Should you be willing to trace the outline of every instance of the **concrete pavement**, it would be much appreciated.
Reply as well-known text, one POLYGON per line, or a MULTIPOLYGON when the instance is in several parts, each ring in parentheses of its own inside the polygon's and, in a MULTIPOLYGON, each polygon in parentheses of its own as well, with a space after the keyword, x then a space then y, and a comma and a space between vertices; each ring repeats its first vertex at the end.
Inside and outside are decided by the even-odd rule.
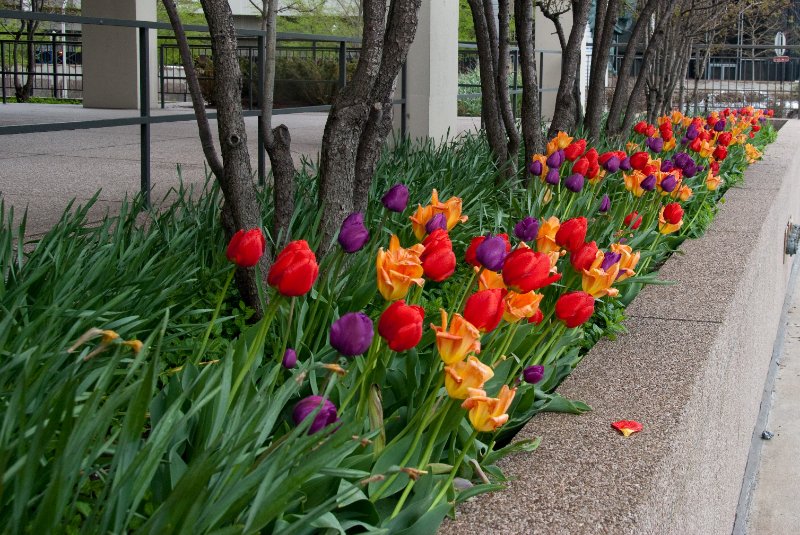
MULTIPOLYGON (((101 189, 100 197, 90 216, 99 218, 107 210, 113 212, 122 199, 139 192, 140 168, 139 126, 124 126, 111 128, 0 136, 0 197, 19 214, 28 207, 28 234, 33 235, 47 231, 60 217, 69 200, 74 198, 78 203, 85 202, 101 189)), ((205 180, 204 159, 195 122, 152 124, 151 145, 152 196, 154 203, 178 183, 177 165, 181 166, 181 174, 185 184, 203 184, 205 180)), ((87 109, 72 105, 24 104, 0 105, 0 125, 14 125, 101 119, 136 116, 138 111, 87 109)), ((327 113, 303 113, 275 116, 275 122, 288 125, 292 138, 292 152, 297 165, 304 157, 316 162, 321 144, 327 113)), ((245 119, 253 170, 257 168, 257 117, 245 119)), ((152 114, 191 113, 191 106, 163 110, 153 109, 152 114)), ((460 118, 458 132, 476 127, 472 118, 460 118)), ((211 121, 212 130, 216 136, 216 121, 211 121)))

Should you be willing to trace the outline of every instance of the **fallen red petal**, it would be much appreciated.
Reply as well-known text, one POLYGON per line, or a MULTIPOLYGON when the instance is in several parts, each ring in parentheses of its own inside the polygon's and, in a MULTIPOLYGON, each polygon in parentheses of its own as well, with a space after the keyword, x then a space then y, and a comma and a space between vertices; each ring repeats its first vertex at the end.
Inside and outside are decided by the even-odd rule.
POLYGON ((625 437, 629 436, 634 433, 641 431, 644 427, 639 422, 631 420, 621 420, 611 424, 614 428, 621 432, 625 437))

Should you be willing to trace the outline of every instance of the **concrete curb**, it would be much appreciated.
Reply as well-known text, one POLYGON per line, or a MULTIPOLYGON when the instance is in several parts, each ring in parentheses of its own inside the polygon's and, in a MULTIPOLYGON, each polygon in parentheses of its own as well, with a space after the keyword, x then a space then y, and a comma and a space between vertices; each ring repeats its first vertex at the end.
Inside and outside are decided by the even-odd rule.
POLYGON ((628 310, 627 335, 598 343, 558 392, 589 403, 594 410, 579 417, 560 414, 541 414, 525 427, 518 438, 543 437, 542 445, 534 454, 517 454, 500 462, 505 474, 511 478, 508 490, 469 501, 458 508, 456 520, 443 524, 440 534, 536 533, 559 534, 602 533, 731 533, 763 387, 767 375, 791 267, 790 257, 784 257, 784 230, 789 217, 800 221, 800 153, 800 121, 787 121, 776 142, 767 148, 763 161, 748 168, 743 187, 729 190, 713 226, 703 238, 686 242, 661 270, 661 279, 675 281, 676 285, 646 287, 628 310), (618 419, 636 419, 644 425, 644 431, 625 439, 609 426, 618 419))

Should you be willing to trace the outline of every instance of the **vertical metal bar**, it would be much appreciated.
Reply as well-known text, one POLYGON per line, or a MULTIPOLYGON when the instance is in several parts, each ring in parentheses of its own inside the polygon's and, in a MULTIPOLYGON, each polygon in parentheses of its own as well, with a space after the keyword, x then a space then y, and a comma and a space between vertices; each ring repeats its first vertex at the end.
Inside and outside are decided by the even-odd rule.
POLYGON ((405 138, 407 134, 407 65, 404 61, 401 71, 401 97, 402 101, 401 106, 401 137, 405 138))
POLYGON ((161 109, 165 109, 165 57, 164 59, 165 51, 165 44, 158 44, 159 58, 159 68, 160 90, 160 105, 161 109))
POLYGON ((252 47, 247 47, 248 71, 248 98, 249 110, 253 110, 253 60, 252 47))
POLYGON ((140 26, 139 31, 139 97, 140 117, 146 118, 140 127, 140 149, 141 169, 140 184, 144 205, 147 209, 151 206, 150 191, 151 174, 150 163, 150 87, 149 64, 149 40, 148 29, 140 26))
POLYGON ((538 95, 538 101, 539 111, 541 115, 543 99, 543 90, 542 83, 544 79, 543 66, 543 52, 540 51, 539 56, 539 67, 537 72, 540 80, 538 95))
POLYGON ((258 148, 257 147, 258 161, 258 178, 259 184, 263 186, 266 180, 266 167, 264 141, 264 133, 261 128, 261 123, 264 119, 266 99, 264 94, 266 74, 266 61, 265 50, 266 42, 264 33, 258 36, 258 53, 257 58, 259 74, 259 90, 258 90, 260 110, 259 122, 257 130, 258 148))
POLYGON ((338 82, 340 91, 345 88, 346 82, 346 42, 342 40, 339 44, 339 78, 338 82))
POLYGON ((517 114, 517 92, 518 86, 517 82, 518 70, 518 55, 519 51, 517 50, 512 51, 513 63, 513 77, 512 110, 512 115, 516 120, 517 114))
POLYGON ((51 39, 52 59, 53 75, 52 73, 53 85, 52 90, 53 98, 58 98, 57 83, 58 69, 57 67, 58 63, 58 59, 56 45, 56 35, 52 33, 51 39))
POLYGON ((2 79, 2 100, 3 104, 7 104, 6 81, 6 68, 5 57, 4 42, 0 41, 0 72, 1 72, 0 76, 2 79))

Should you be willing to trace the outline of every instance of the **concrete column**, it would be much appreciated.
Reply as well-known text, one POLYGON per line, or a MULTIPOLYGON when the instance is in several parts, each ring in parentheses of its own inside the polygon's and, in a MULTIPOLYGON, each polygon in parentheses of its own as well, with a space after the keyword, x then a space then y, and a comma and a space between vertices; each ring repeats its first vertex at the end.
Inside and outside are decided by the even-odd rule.
MULTIPOLYGON (((83 39, 82 49, 83 67, 83 107, 97 108, 139 109, 139 78, 138 29, 106 26, 84 25, 82 29, 83 39)), ((101 17, 121 19, 156 21, 156 0, 82 0, 82 15, 89 17, 101 17)), ((157 88, 157 41, 156 30, 150 30, 150 73, 152 105, 158 101, 157 88)))
POLYGON ((411 139, 430 138, 438 141, 444 138, 449 132, 451 136, 456 135, 457 117, 458 70, 458 0, 423 0, 419 14, 419 23, 414 41, 409 50, 407 61, 407 128, 411 139))

